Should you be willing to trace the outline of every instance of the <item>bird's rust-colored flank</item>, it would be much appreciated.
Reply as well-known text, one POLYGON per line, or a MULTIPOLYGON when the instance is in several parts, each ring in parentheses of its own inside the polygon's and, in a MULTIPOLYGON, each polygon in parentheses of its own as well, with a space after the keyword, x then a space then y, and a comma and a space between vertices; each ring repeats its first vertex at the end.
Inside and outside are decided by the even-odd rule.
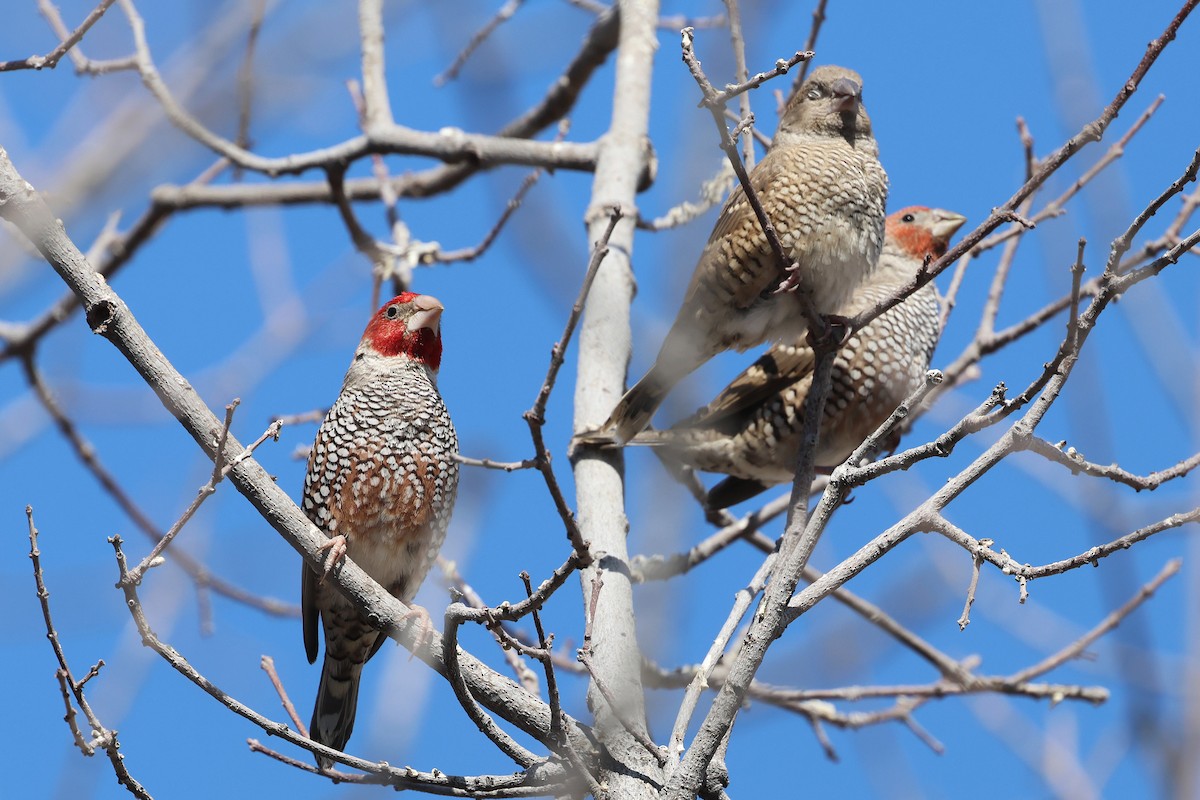
MULTIPOLYGON (((429 296, 405 293, 393 298, 373 315, 358 346, 339 395, 319 429, 310 456, 301 506, 312 522, 329 536, 327 571, 345 554, 394 596, 407 603, 412 600, 436 556, 445 535, 456 495, 458 476, 456 433, 435 384, 442 351, 440 329, 441 303, 429 296)), ((353 730, 361 670, 386 639, 321 575, 305 564, 302 571, 302 607, 304 642, 310 663, 319 655, 318 622, 324 628, 325 654, 310 730, 313 740, 343 750, 353 730)))

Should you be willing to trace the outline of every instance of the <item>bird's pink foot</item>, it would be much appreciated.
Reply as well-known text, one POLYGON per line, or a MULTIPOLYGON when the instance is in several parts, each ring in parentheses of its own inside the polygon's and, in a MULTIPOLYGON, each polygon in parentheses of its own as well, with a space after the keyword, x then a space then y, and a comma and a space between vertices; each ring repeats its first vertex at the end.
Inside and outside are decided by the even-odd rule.
POLYGON ((764 294, 768 293, 777 295, 793 291, 799 287, 801 279, 798 262, 794 262, 785 269, 786 275, 784 279, 772 290, 767 290, 764 294))
POLYGON ((422 629, 417 635, 413 650, 410 654, 409 661, 415 656, 417 650, 427 646, 436 632, 429 612, 423 607, 412 603, 407 611, 402 617, 402 621, 417 618, 416 624, 422 629))
POLYGON ((347 545, 345 536, 340 534, 330 538, 320 546, 319 550, 328 552, 325 558, 320 580, 322 584, 335 568, 344 560, 347 553, 347 545))

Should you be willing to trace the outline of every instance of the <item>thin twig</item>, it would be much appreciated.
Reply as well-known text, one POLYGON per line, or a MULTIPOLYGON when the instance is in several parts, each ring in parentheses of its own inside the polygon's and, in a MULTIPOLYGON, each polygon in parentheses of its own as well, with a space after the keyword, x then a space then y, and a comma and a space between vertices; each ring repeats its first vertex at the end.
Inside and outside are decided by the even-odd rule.
MULTIPOLYGON (((546 636, 536 605, 532 612, 533 619, 538 638, 539 647, 535 657, 542 663, 546 678, 547 691, 551 712, 551 722, 550 741, 555 751, 564 753, 588 785, 593 797, 599 798, 608 796, 584 761, 583 757, 564 730, 564 719, 555 671, 552 649, 552 638, 546 636)), ((523 571, 519 573, 526 591, 527 599, 532 601, 534 594, 528 573, 523 571)))
POLYGON ((666 765, 668 757, 663 748, 656 744, 641 727, 628 718, 623 705, 598 673, 592 661, 591 630, 603 584, 602 580, 598 575, 593 582, 591 601, 588 605, 587 621, 585 625, 584 644, 577 652, 577 659, 587 670, 593 685, 603 697, 614 716, 630 736, 658 761, 660 766, 666 765))
POLYGON ((506 755, 522 767, 527 768, 539 762, 539 757, 521 745, 511 736, 496 724, 495 720, 481 707, 472 694, 463 676, 462 668, 459 662, 458 630, 464 619, 454 611, 462 604, 454 602, 447 607, 442 643, 443 662, 446 666, 446 675, 461 706, 478 729, 485 735, 506 755))
MULTIPOLYGON (((1093 164, 1060 195, 1028 217, 1034 225, 1051 218, 1060 216, 1065 213, 1065 204, 1106 168, 1122 156, 1133 138, 1150 119, 1165 99, 1163 95, 1159 95, 1120 138, 1111 145, 1099 159, 1093 164)), ((994 234, 982 240, 971 252, 976 255, 994 247, 1011 237, 1021 235, 1026 229, 1016 226, 994 234)))
MULTIPOLYGON (((994 334, 994 324, 999 312, 1005 289, 1020 245, 1023 241, 1023 237, 1013 237, 1006 242, 992 279, 976 333, 976 340, 986 340, 994 334)), ((1022 202, 1018 216, 1028 213, 1036 197, 1035 190, 1022 202)), ((1018 222, 1015 222, 1010 230, 1028 230, 1018 222)))
MULTIPOLYGON (((740 10, 737 0, 724 0, 729 21, 729 30, 734 59, 736 81, 746 82, 749 77, 745 52, 745 42, 742 28, 740 10)), ((739 139, 744 131, 751 130, 754 119, 748 92, 743 92, 739 97, 739 111, 741 122, 731 135, 735 139, 739 139)), ((755 154, 753 138, 747 135, 743 140, 742 159, 748 169, 752 169, 755 162, 755 154)))
POLYGON ((1189 511, 1178 513, 1137 529, 1123 536, 1101 545, 1097 545, 1068 558, 1037 566, 1019 563, 1002 550, 998 552, 983 544, 984 540, 977 540, 940 516, 932 519, 931 528, 970 552, 973 556, 977 555, 1016 580, 1024 586, 1029 581, 1063 573, 1086 566, 1096 566, 1098 561, 1153 536, 1191 524, 1200 523, 1200 506, 1189 511))
MULTIPOLYGON (((137 68, 143 83, 160 104, 169 121, 191 138, 229 160, 233 165, 273 177, 304 172, 311 169, 334 170, 375 153, 422 154, 449 162, 471 161, 471 172, 505 163, 573 170, 594 171, 600 144, 555 143, 513 138, 507 135, 491 136, 446 130, 433 133, 414 130, 395 125, 386 101, 386 86, 370 79, 372 75, 382 76, 382 50, 367 49, 373 38, 364 24, 364 95, 367 101, 368 134, 361 134, 334 145, 278 158, 260 156, 211 131, 185 109, 170 91, 155 64, 145 36, 144 22, 131 0, 117 0, 128 20, 134 40, 137 68), (372 52, 376 57, 371 64, 367 63, 372 52)), ((574 102, 575 87, 556 93, 554 100, 574 102)), ((436 178, 444 182, 459 180, 459 174, 440 173, 436 178)), ((381 0, 360 0, 369 5, 379 6, 381 0)), ((525 118, 520 121, 522 131, 528 126, 525 118)), ((370 14, 360 14, 360 23, 370 14)), ((537 123, 542 122, 539 107, 537 123)))
POLYGON ((239 106, 237 135, 235 141, 238 146, 248 150, 252 144, 249 131, 250 127, 254 86, 253 63, 258 39, 266 9, 266 0, 257 0, 247 37, 247 43, 242 62, 239 68, 237 77, 239 106))
POLYGON ((722 161, 721 166, 716 174, 701 184, 698 202, 685 201, 669 209, 661 216, 648 220, 638 216, 637 227, 642 230, 657 231, 669 229, 688 223, 720 204, 737 177, 727 159, 722 161))
POLYGON ((532 594, 524 600, 515 603, 505 602, 495 607, 482 606, 478 607, 469 607, 461 603, 456 605, 453 615, 459 622, 472 622, 493 627, 497 622, 518 620, 538 609, 564 584, 567 578, 580 568, 580 555, 573 551, 564 563, 554 571, 548 579, 544 580, 532 594))
POLYGON ((1040 676, 1068 661, 1078 657, 1090 646, 1104 635, 1115 628, 1136 609, 1151 597, 1164 582, 1179 572, 1183 561, 1177 558, 1168 561, 1156 576, 1142 587, 1133 597, 1073 643, 1040 662, 1013 675, 1012 680, 1016 683, 1023 683, 1040 676))
MULTIPOLYGON (((478 609, 485 609, 489 606, 483 599, 458 571, 456 563, 438 555, 437 563, 447 584, 464 598, 470 607, 478 609)), ((522 686, 534 696, 540 696, 540 689, 537 676, 528 666, 518 653, 504 646, 502 651, 507 662, 522 686)), ((500 632, 509 633, 503 629, 501 620, 494 626, 489 626, 498 636, 500 632)))
POLYGON ((1037 160, 1034 151, 1034 140, 1025 119, 1022 117, 1018 116, 1016 122, 1019 137, 1024 151, 1025 169, 1025 179, 1028 181, 1032 176, 1037 166, 1037 160))
POLYGON ((775 565, 776 554, 772 553, 766 557, 749 583, 735 594, 735 602, 705 656, 688 685, 676 716, 667 753, 672 767, 677 767, 684 750, 684 739, 702 692, 709 684, 709 678, 719 659, 725 652, 734 633, 749 609, 751 603, 763 589, 775 565))
POLYGON ((1064 442, 1053 444, 1040 437, 1030 435, 1016 443, 1021 447, 1044 457, 1071 470, 1072 474, 1083 474, 1103 478, 1129 486, 1137 491, 1147 490, 1153 491, 1164 483, 1187 475, 1200 466, 1200 453, 1195 454, 1171 467, 1153 472, 1143 476, 1132 473, 1114 464, 1105 466, 1089 462, 1073 448, 1066 447, 1064 442))
MULTIPOLYGON (((94 445, 85 438, 54 397, 35 364, 31 352, 21 359, 28 381, 42 405, 66 439, 81 462, 139 530, 156 542, 161 542, 166 535, 139 507, 102 462, 94 445)), ((211 573, 208 568, 185 551, 177 549, 172 554, 172 561, 186 572, 198 588, 211 590, 229 599, 274 616, 299 616, 299 608, 293 604, 273 598, 256 595, 211 573)))
MULTIPOLYGON (((982 558, 975 556, 972 560, 972 570, 971 577, 967 591, 963 612, 957 621, 960 631, 964 631, 970 622, 970 611, 975 601, 976 593, 980 576, 980 570, 982 563, 982 558)), ((986 546, 990 546, 992 540, 980 540, 986 546)))
POLYGON ((545 411, 559 371, 565 359, 565 354, 600 266, 608 252, 608 242, 623 213, 619 207, 614 206, 609 209, 609 223, 594 246, 579 294, 571 310, 562 335, 551 350, 551 358, 546 377, 531 409, 523 414, 531 433, 539 469, 566 529, 573 548, 580 558, 580 567, 588 567, 594 559, 575 518, 568 505, 552 469, 549 450, 546 446, 542 430, 545 422, 545 411))
POLYGON ((747 537, 769 522, 785 513, 790 508, 790 493, 775 498, 761 508, 729 523, 687 551, 670 555, 637 556, 631 559, 632 578, 640 582, 668 579, 690 571, 738 540, 747 537))
POLYGON ((67 709, 65 720, 72 731, 73 738, 85 756, 92 756, 97 748, 106 752, 119 783, 140 800, 151 800, 151 796, 141 784, 130 774, 125 764, 125 756, 121 753, 116 731, 104 727, 90 705, 83 691, 84 685, 95 676, 103 665, 103 661, 98 662, 80 682, 75 680, 68 663, 52 618, 49 600, 50 594, 45 584, 38 545, 38 531, 34 523, 32 506, 26 505, 30 549, 30 557, 34 574, 37 596, 40 603, 47 635, 59 666, 56 673, 67 709), (73 695, 75 702, 88 721, 92 735, 90 741, 85 742, 75 720, 75 714, 68 696, 68 691, 73 695))
MULTIPOLYGON (((827 0, 818 0, 812 14, 812 22, 807 40, 804 46, 805 51, 815 51, 818 38, 821 28, 826 18, 826 12, 827 0)), ((803 83, 811 61, 804 61, 794 78, 790 94, 794 95, 803 83)), ((781 103, 780 108, 785 105, 781 103)))
POLYGON ((451 457, 460 464, 494 470, 510 472, 538 467, 538 459, 527 459, 515 462, 500 462, 486 458, 478 459, 465 456, 455 452, 451 457))
POLYGON ((434 77, 433 84, 438 87, 443 86, 450 81, 456 79, 460 71, 475 50, 502 24, 512 18, 525 0, 508 0, 483 27, 473 35, 451 64, 446 70, 434 77))
POLYGON ((226 406, 224 423, 218 434, 212 474, 208 482, 199 489, 196 497, 172 527, 158 541, 147 556, 135 567, 130 571, 133 580, 140 582, 146 570, 161 563, 160 555, 197 511, 202 503, 216 491, 216 487, 222 477, 225 449, 234 412, 241 400, 236 398, 226 406))
MULTIPOLYGON (((61 36, 60 44, 44 56, 31 56, 22 60, 0 62, 0 72, 25 69, 39 70, 56 67, 62 57, 79 43, 87 32, 105 13, 116 0, 101 0, 77 28, 65 37, 61 36)), ((56 18, 62 23, 55 8, 52 15, 46 11, 54 7, 46 0, 39 0, 39 6, 52 24, 56 18)))
POLYGON ((263 655, 260 660, 260 666, 266 673, 272 685, 279 697, 282 705, 289 718, 301 735, 307 738, 309 734, 308 728, 299 715, 276 671, 273 658, 268 655, 263 655))
POLYGON ((507 203, 503 212, 494 225, 477 245, 452 251, 432 250, 427 249, 421 252, 417 262, 422 265, 473 261, 485 253, 495 241, 511 217, 521 206, 525 197, 543 174, 543 170, 537 169, 527 175, 514 195, 507 203))
MULTIPOLYGON (((439 771, 419 772, 410 768, 396 768, 384 762, 371 762, 339 751, 309 739, 287 725, 267 718, 225 692, 194 668, 178 649, 162 641, 149 624, 135 584, 130 580, 127 562, 119 535, 108 539, 113 546, 119 571, 119 588, 123 591, 127 607, 136 625, 143 644, 164 659, 171 667, 234 713, 256 725, 269 735, 283 739, 318 756, 343 763, 355 769, 378 775, 378 782, 404 789, 416 789, 454 797, 474 797, 488 791, 525 785, 529 779, 525 773, 473 777, 448 775, 439 771)), ((539 774, 548 783, 561 783, 564 777, 563 771, 552 765, 543 765, 539 774)), ((521 796, 532 791, 507 796, 521 796)))

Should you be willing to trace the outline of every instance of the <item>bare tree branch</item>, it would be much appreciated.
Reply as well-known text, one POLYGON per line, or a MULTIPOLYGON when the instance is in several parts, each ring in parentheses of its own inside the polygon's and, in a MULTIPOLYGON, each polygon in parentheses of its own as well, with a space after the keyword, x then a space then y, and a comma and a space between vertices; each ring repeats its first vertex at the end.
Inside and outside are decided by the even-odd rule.
MULTIPOLYGON (((0 61, 0 72, 24 69, 38 70, 56 67, 61 58, 79 43, 87 32, 105 13, 116 0, 102 0, 75 30, 64 36, 58 46, 44 56, 33 56, 17 61, 0 61)), ((39 0, 39 7, 52 23, 61 20, 56 10, 48 0, 39 0)))
MULTIPOLYGON (((601 782, 615 798, 647 798, 655 794, 661 772, 658 762, 626 728, 622 720, 644 735, 646 723, 626 539, 621 455, 584 448, 574 458, 577 505, 582 534, 592 551, 606 554, 581 572, 586 616, 594 619, 593 673, 610 686, 620 687, 619 709, 607 704, 594 683, 588 689, 599 739, 621 769, 604 768, 601 782), (590 588, 599 581, 605 586, 604 604, 593 609, 590 588)), ((657 0, 622 0, 619 48, 622 55, 617 64, 611 122, 600 150, 587 218, 589 244, 598 241, 609 224, 609 208, 633 209, 636 186, 630 179, 645 167, 650 95, 658 5, 657 0)), ((633 252, 633 219, 627 214, 613 229, 588 297, 581 327, 575 399, 575 432, 592 428, 605 418, 622 389, 630 340, 629 318, 633 284, 629 261, 633 252)))
POLYGON ((111 763, 118 782, 133 796, 142 800, 150 800, 151 796, 146 790, 128 771, 115 731, 104 727, 88 701, 83 691, 85 684, 99 673, 104 664, 101 659, 82 680, 76 681, 69 666, 51 615, 49 600, 50 594, 45 584, 38 545, 38 531, 34 523, 32 507, 26 506, 30 547, 30 557, 47 635, 59 665, 56 675, 61 687, 66 708, 65 720, 70 728, 77 746, 87 756, 93 755, 98 748, 104 750, 111 763), (91 730, 90 740, 85 740, 77 725, 75 710, 71 703, 71 696, 87 720, 91 730))

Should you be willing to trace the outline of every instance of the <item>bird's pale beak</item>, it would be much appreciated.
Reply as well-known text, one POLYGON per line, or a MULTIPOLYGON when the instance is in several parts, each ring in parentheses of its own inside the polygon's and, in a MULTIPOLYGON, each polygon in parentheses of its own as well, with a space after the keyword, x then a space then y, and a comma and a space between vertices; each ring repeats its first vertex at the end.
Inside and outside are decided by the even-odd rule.
POLYGON ((833 108, 840 113, 856 113, 858 106, 861 101, 861 86, 849 78, 838 78, 831 87, 831 92, 833 100, 833 108))
POLYGON ((938 209, 933 212, 934 218, 931 231, 935 239, 948 242, 951 238, 967 220, 964 216, 953 212, 938 209))
POLYGON ((412 332, 425 328, 435 331, 438 329, 439 321, 444 307, 436 298, 426 295, 420 295, 412 302, 416 310, 409 319, 407 323, 407 331, 412 332))

